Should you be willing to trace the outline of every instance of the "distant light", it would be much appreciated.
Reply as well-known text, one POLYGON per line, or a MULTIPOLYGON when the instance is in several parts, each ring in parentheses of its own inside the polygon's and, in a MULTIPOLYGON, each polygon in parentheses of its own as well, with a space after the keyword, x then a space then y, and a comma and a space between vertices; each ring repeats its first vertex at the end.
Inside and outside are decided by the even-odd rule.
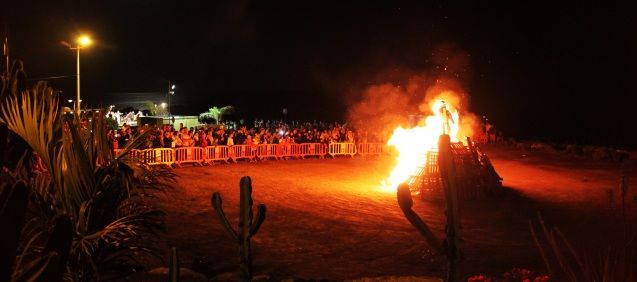
POLYGON ((71 99, 69 99, 68 102, 71 103, 74 101, 71 99))
POLYGON ((167 103, 163 102, 161 103, 161 107, 165 109, 166 108, 166 104, 167 103))
POLYGON ((99 110, 96 110, 96 113, 99 113, 99 110))
POLYGON ((173 91, 176 87, 176 85, 174 84, 173 85, 172 83, 171 88, 173 91))
POLYGON ((78 44, 83 47, 86 46, 88 46, 92 44, 92 40, 89 36, 83 35, 84 36, 80 36, 77 41, 78 41, 78 44))
POLYGON ((285 133, 285 131, 281 130, 279 132, 280 135, 284 135, 285 133))

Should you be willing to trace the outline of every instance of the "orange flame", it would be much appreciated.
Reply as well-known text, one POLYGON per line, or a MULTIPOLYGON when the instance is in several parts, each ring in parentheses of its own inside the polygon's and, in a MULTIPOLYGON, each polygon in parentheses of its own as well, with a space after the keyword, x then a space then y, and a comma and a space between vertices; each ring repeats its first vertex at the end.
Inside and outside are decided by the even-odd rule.
POLYGON ((458 142, 459 124, 459 116, 456 108, 440 99, 436 99, 429 105, 433 115, 427 116, 423 122, 415 127, 407 129, 400 126, 394 130, 392 137, 388 140, 388 145, 393 146, 397 152, 397 164, 387 179, 383 183, 382 189, 388 192, 395 192, 399 184, 406 181, 417 172, 418 169, 424 167, 426 160, 426 153, 429 151, 437 151, 437 144, 439 136, 444 133, 449 134, 452 142, 458 142))

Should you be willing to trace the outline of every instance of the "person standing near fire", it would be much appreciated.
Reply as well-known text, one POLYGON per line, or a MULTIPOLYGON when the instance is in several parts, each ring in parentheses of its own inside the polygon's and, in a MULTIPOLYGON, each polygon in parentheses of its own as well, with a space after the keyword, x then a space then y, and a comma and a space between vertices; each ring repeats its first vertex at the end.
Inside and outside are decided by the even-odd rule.
POLYGON ((451 130, 451 126, 450 124, 455 122, 452 115, 449 111, 446 106, 446 102, 442 101, 442 105, 439 111, 442 117, 443 121, 443 130, 442 134, 444 134, 449 135, 451 130))

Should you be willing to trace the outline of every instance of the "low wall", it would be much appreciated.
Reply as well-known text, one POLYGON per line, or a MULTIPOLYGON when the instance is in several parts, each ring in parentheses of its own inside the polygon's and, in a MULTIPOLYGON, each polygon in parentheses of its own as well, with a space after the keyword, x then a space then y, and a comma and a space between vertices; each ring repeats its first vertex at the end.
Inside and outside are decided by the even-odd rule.
POLYGON ((198 116, 179 116, 176 115, 172 116, 161 116, 163 119, 164 124, 170 124, 174 126, 178 131, 180 124, 183 124, 184 127, 196 127, 201 124, 200 123, 198 119, 198 116))

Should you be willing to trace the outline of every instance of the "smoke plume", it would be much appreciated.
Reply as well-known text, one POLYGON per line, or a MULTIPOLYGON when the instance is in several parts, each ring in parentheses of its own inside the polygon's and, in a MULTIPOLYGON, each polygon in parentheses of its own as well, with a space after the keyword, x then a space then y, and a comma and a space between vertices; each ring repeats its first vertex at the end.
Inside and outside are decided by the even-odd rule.
POLYGON ((431 65, 429 69, 416 74, 412 72, 402 83, 390 82, 370 85, 363 90, 360 98, 349 106, 347 117, 350 123, 360 130, 367 131, 370 136, 386 141, 397 126, 409 127, 409 115, 427 116, 432 114, 431 106, 435 101, 441 99, 458 110, 460 115, 460 133, 464 136, 471 136, 480 125, 480 119, 469 112, 470 97, 463 84, 469 80, 469 54, 451 45, 442 45, 431 53, 431 65))

